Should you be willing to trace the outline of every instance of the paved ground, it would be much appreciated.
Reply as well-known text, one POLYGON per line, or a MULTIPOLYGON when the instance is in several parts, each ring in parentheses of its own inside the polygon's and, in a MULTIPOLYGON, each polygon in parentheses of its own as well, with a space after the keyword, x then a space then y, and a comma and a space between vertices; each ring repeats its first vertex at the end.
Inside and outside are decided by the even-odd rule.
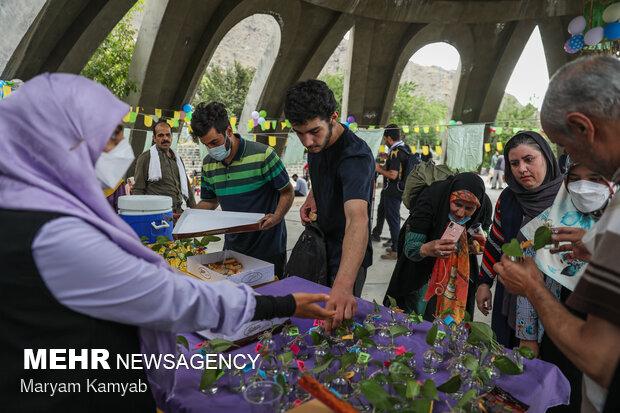
MULTIPOLYGON (((373 242, 373 264, 368 270, 366 282, 361 297, 370 301, 374 299, 381 302, 385 294, 395 265, 395 260, 384 260, 379 257, 385 252, 385 248, 381 246, 382 242, 380 243, 373 242)), ((299 217, 299 210, 305 198, 297 197, 291 209, 285 218, 287 227, 288 238, 287 243, 287 252, 292 249, 303 230, 299 217)), ((487 192, 494 206, 501 191, 497 190, 491 190, 487 182, 487 192)), ((212 251, 218 251, 222 249, 223 245, 223 241, 210 244, 209 249, 212 251)), ((485 321, 490 323, 490 317, 485 317, 477 311, 474 316, 475 320, 485 321)), ((402 223, 408 217, 409 211, 403 206, 401 206, 401 215, 402 223)), ((389 237, 389 230, 386 222, 383 231, 382 237, 389 237)), ((378 200, 378 196, 374 206, 375 210, 374 215, 376 218, 376 211, 378 200)))

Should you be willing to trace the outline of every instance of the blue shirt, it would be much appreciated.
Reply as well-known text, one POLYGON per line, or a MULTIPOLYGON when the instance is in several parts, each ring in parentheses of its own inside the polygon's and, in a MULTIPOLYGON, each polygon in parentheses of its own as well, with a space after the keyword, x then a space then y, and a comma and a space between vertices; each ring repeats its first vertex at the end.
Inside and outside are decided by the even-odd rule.
MULTIPOLYGON (((344 210, 344 203, 349 200, 358 199, 367 201, 368 207, 368 218, 370 214, 375 168, 374 158, 370 149, 366 143, 343 125, 344 131, 340 138, 331 146, 318 153, 308 153, 309 170, 313 186, 313 193, 317 207, 318 223, 325 236, 329 268, 333 276, 339 267, 342 251, 342 243, 344 238, 346 221, 344 210)), ((372 263, 372 250, 370 236, 368 242, 365 255, 361 266, 367 269, 372 263)), ((368 226, 370 232, 370 220, 368 226)))

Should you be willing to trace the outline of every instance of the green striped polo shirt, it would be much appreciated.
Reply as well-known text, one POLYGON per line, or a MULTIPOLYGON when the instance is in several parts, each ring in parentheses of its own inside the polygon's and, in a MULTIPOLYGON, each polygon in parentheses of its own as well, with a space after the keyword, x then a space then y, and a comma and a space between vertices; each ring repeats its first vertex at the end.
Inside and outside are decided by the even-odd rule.
MULTIPOLYGON (((274 213, 279 199, 280 191, 289 185, 289 177, 283 164, 275 151, 270 147, 261 143, 246 140, 236 133, 235 135, 239 141, 239 147, 230 165, 226 165, 207 155, 203 162, 201 182, 201 200, 212 200, 216 197, 223 211, 259 213, 274 213)), ((234 250, 261 259, 266 259, 286 251, 286 229, 284 220, 270 230, 239 234, 227 234, 225 238, 225 249, 234 250)))

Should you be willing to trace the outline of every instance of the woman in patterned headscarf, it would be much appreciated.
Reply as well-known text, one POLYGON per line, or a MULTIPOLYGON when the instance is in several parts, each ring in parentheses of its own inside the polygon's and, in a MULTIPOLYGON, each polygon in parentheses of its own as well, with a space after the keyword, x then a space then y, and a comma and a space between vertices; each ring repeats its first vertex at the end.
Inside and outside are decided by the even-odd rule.
MULTIPOLYGON (((462 319, 465 311, 472 312, 474 305, 474 282, 478 267, 472 242, 474 239, 467 229, 476 227, 491 214, 489 202, 485 202, 485 188, 482 179, 474 173, 463 173, 443 181, 434 183, 421 193, 410 218, 406 224, 403 249, 386 294, 395 298, 399 306, 409 312, 414 311, 421 314, 428 320, 449 309, 458 322, 462 319), (446 229, 451 223, 457 223, 467 228, 455 240, 441 239, 446 229)), ((478 243, 484 243, 484 236, 482 232, 476 236, 478 243)))

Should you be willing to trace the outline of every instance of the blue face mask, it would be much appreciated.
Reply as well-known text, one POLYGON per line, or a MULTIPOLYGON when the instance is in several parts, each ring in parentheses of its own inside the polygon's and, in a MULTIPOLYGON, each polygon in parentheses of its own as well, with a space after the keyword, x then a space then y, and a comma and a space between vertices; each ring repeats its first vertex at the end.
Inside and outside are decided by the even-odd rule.
POLYGON ((208 150, 209 155, 214 159, 218 161, 221 161, 225 159, 230 155, 231 149, 229 143, 230 142, 227 136, 225 141, 222 145, 212 148, 207 148, 208 150))
POLYGON ((449 214, 449 220, 456 223, 457 224, 461 225, 465 225, 471 218, 471 216, 466 216, 460 220, 457 220, 450 212, 449 214))

